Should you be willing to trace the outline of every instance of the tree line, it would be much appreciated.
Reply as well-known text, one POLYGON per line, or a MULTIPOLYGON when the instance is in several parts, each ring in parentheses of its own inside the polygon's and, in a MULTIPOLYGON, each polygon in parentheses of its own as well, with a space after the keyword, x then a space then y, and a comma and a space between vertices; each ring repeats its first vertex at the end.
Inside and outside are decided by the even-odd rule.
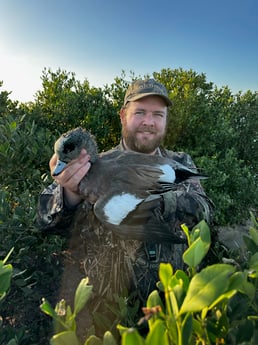
MULTIPOLYGON (((0 342, 4 343, 10 333, 15 333, 16 337, 22 339, 19 344, 34 343, 45 344, 44 338, 49 328, 49 321, 39 311, 39 302, 42 297, 46 297, 50 302, 58 283, 62 265, 60 256, 65 240, 57 235, 46 239, 40 232, 35 221, 38 198, 39 194, 46 185, 52 182, 49 172, 48 163, 53 151, 54 143, 61 133, 81 125, 95 135, 100 152, 116 145, 120 141, 121 129, 118 113, 123 103, 124 94, 131 81, 143 76, 137 76, 133 73, 127 77, 123 71, 111 84, 100 87, 91 86, 87 79, 78 82, 74 73, 59 69, 55 71, 44 69, 41 76, 42 89, 36 93, 33 101, 26 103, 11 100, 9 91, 4 90, 4 82, 0 82, 0 250, 3 257, 14 247, 11 259, 16 271, 9 296, 1 310, 5 327, 0 336, 0 342)), ((167 132, 163 145, 170 150, 187 152, 192 156, 196 164, 209 178, 202 183, 208 195, 215 204, 215 225, 228 225, 242 222, 249 218, 251 211, 256 212, 258 203, 257 187, 258 149, 258 93, 250 91, 233 94, 227 86, 220 88, 207 80, 205 74, 179 68, 179 69, 163 69, 147 77, 153 77, 166 86, 173 104, 169 110, 167 132)))
MULTIPOLYGON (((258 93, 249 91, 233 94, 228 87, 219 88, 206 80, 205 74, 198 74, 192 70, 174 69, 164 69, 159 72, 154 72, 152 76, 166 86, 173 104, 169 111, 167 134, 164 144, 169 150, 189 152, 196 163, 209 177, 204 187, 216 206, 215 223, 222 225, 236 223, 248 218, 250 210, 257 207, 258 115, 258 93)), ((0 152, 1 156, 1 188, 6 189, 14 196, 16 192, 20 194, 27 190, 36 195, 42 186, 41 174, 48 174, 48 161, 53 151, 53 143, 60 134, 72 128, 79 126, 85 127, 95 135, 100 151, 109 149, 118 143, 120 136, 120 123, 118 113, 123 101, 124 93, 129 83, 137 77, 133 73, 127 81, 124 73, 111 84, 100 88, 92 87, 87 80, 78 81, 74 73, 59 70, 55 72, 45 68, 42 73, 42 90, 37 92, 34 101, 25 104, 11 101, 7 91, 0 92, 1 136, 0 152)))

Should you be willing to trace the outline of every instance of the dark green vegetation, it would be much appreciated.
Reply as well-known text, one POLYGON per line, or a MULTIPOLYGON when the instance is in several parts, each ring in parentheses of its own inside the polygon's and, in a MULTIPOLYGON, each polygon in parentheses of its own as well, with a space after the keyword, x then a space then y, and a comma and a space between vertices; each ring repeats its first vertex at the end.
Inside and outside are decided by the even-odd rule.
MULTIPOLYGON (((62 268, 62 253, 66 240, 56 235, 49 237, 42 236, 35 223, 35 217, 38 194, 51 180, 48 173, 48 162, 53 150, 54 141, 62 133, 79 125, 88 129, 96 136, 100 151, 108 149, 118 143, 120 136, 120 124, 118 114, 128 82, 125 74, 115 79, 114 83, 101 88, 91 87, 87 80, 79 83, 74 74, 59 70, 55 72, 44 70, 42 76, 42 90, 37 93, 33 102, 27 104, 11 101, 8 92, 4 90, 0 92, 0 258, 4 258, 12 248, 11 260, 13 267, 13 276, 10 290, 6 298, 0 303, 0 314, 3 318, 0 334, 0 344, 7 344, 9 340, 15 337, 18 344, 46 344, 51 322, 39 309, 42 297, 46 298, 51 304, 55 302, 53 292, 57 289, 62 268)), ((250 210, 256 212, 258 203, 257 183, 258 153, 258 93, 250 92, 234 94, 226 87, 219 89, 206 79, 205 75, 191 71, 165 69, 160 72, 154 72, 153 76, 168 87, 173 104, 170 110, 167 136, 164 144, 169 149, 189 152, 197 164, 210 178, 203 183, 208 195, 212 198, 216 206, 215 225, 227 225, 241 223, 250 217, 250 210)), ((135 79, 134 74, 127 79, 135 79)))
POLYGON ((253 217, 254 226, 250 228, 249 233, 245 238, 248 250, 245 267, 239 267, 233 262, 212 264, 200 270, 196 269, 205 257, 211 245, 210 229, 203 220, 191 231, 184 225, 183 229, 188 239, 188 248, 183 255, 183 259, 188 268, 186 272, 179 270, 174 271, 172 266, 168 263, 161 263, 159 269, 159 276, 160 280, 157 284, 157 289, 149 294, 143 316, 138 322, 138 326, 148 323, 148 332, 143 338, 136 326, 128 328, 122 325, 116 325, 122 337, 117 342, 111 331, 106 331, 103 337, 103 341, 94 334, 89 335, 86 340, 81 342, 78 338, 76 331, 76 316, 84 307, 92 292, 92 286, 88 285, 88 279, 82 279, 74 295, 74 307, 67 306, 64 300, 57 303, 55 309, 44 299, 40 309, 55 320, 55 333, 51 339, 51 345, 79 345, 83 343, 87 345, 116 345, 120 343, 124 345, 183 345, 240 344, 244 345, 257 344, 258 338, 258 318, 257 314, 258 306, 256 297, 258 280, 258 224, 253 217), (160 291, 164 294, 162 299, 160 291))

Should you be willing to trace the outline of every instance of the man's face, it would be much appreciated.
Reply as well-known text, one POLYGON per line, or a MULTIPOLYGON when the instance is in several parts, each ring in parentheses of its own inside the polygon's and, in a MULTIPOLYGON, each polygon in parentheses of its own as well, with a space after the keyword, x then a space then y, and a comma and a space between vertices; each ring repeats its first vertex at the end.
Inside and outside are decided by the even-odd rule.
POLYGON ((165 102, 160 96, 148 96, 136 101, 130 102, 121 110, 120 114, 122 126, 122 136, 128 149, 139 152, 150 154, 155 153, 155 151, 160 144, 165 135, 167 118, 167 107, 165 102))

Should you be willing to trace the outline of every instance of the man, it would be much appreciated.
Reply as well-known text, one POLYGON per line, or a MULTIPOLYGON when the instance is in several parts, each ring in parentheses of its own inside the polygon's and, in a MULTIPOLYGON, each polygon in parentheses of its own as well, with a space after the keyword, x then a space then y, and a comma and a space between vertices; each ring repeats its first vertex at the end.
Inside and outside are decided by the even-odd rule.
MULTIPOLYGON (((59 175, 54 177, 55 183, 46 189, 40 196, 39 211, 39 220, 42 227, 46 229, 63 228, 73 220, 73 229, 77 229, 84 240, 85 246, 85 254, 84 269, 95 289, 95 312, 101 306, 102 302, 111 303, 115 295, 123 294, 125 288, 137 295, 144 303, 149 293, 153 290, 158 279, 158 268, 160 262, 170 262, 175 269, 184 269, 182 254, 186 248, 185 244, 169 243, 157 243, 153 239, 142 242, 131 240, 119 240, 99 223, 94 215, 92 206, 82 200, 78 192, 78 185, 91 167, 90 156, 84 148, 79 157, 68 164, 64 171, 59 175)), ((175 160, 192 169, 196 168, 190 156, 184 153, 175 153, 162 148, 161 144, 166 132, 168 108, 171 104, 166 88, 161 84, 153 79, 138 80, 130 85, 125 95, 123 107, 120 112, 120 118, 122 126, 122 138, 119 145, 114 150, 134 151, 146 154, 164 156, 175 160)), ((185 223, 190 229, 204 218, 209 223, 212 210, 211 203, 198 181, 192 179, 179 184, 177 190, 165 193, 157 214, 160 220, 169 224, 171 228, 179 237, 183 236, 180 224, 185 223)), ((54 154, 50 161, 50 169, 53 173, 57 158, 54 154)))

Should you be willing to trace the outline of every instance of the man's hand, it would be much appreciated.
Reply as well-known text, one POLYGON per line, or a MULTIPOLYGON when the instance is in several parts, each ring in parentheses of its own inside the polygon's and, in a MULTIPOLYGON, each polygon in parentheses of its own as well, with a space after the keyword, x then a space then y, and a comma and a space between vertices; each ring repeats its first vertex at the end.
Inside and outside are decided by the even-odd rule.
MULTIPOLYGON (((81 152, 80 156, 76 159, 68 163, 64 170, 57 176, 52 175, 57 183, 61 185, 64 189, 64 196, 66 205, 71 207, 75 206, 82 200, 78 192, 78 186, 83 177, 87 174, 91 166, 90 157, 84 148, 81 152)), ((50 160, 49 165, 51 173, 52 174, 57 162, 57 157, 55 153, 50 160)))

